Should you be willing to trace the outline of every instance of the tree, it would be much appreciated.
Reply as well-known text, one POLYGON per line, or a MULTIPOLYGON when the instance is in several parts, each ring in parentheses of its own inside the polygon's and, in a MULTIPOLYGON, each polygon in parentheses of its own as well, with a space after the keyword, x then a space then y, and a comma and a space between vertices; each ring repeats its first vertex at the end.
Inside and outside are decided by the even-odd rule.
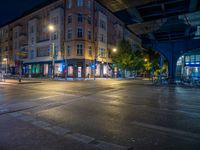
POLYGON ((117 50, 118 49, 117 53, 115 53, 112 57, 113 62, 118 68, 122 69, 123 77, 125 77, 125 70, 133 71, 134 70, 139 69, 142 65, 141 66, 142 62, 141 53, 137 51, 135 53, 133 50, 130 43, 126 40, 123 40, 119 42, 118 46, 117 50))

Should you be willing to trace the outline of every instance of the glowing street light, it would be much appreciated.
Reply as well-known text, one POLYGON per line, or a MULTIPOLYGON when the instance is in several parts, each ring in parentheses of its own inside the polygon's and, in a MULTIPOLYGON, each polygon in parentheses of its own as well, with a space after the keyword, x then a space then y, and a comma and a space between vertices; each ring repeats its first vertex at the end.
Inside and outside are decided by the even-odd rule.
POLYGON ((113 48, 113 52, 117 52, 117 49, 115 48, 113 48))
MULTIPOLYGON (((55 48, 54 50, 55 46, 53 45, 55 45, 53 41, 52 42, 52 37, 50 34, 50 39, 52 43, 52 79, 54 79, 54 75, 55 65, 55 48)), ((54 25, 50 24, 48 27, 49 32, 51 32, 51 33, 55 31, 55 29, 54 25)))
POLYGON ((48 27, 49 31, 52 32, 56 29, 55 28, 53 24, 52 26, 51 23, 48 27))
POLYGON ((149 59, 145 58, 144 61, 147 62, 148 60, 149 59))

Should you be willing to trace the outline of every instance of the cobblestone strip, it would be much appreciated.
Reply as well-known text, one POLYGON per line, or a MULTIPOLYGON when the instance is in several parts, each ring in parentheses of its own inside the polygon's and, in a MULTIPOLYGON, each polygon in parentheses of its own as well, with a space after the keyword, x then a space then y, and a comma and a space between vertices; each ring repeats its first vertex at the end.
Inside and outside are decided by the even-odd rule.
POLYGON ((18 119, 29 123, 35 126, 48 131, 59 136, 64 136, 62 137, 73 139, 85 144, 90 144, 97 147, 98 148, 102 150, 132 150, 132 148, 129 148, 122 146, 111 143, 108 143, 103 141, 99 141, 92 137, 85 135, 77 133, 74 133, 69 130, 70 129, 65 128, 55 125, 53 125, 45 121, 42 121, 31 116, 20 112, 15 112, 13 113, 9 113, 9 115, 18 119))

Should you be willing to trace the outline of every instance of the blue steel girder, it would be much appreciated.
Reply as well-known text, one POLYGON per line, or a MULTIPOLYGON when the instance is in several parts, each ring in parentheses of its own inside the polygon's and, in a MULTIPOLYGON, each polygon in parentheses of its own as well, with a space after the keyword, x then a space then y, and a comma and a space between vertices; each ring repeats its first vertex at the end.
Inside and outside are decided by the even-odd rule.
POLYGON ((200 48, 200 39, 190 39, 192 40, 187 40, 171 41, 161 42, 151 41, 151 45, 150 43, 143 43, 143 46, 146 48, 150 48, 161 53, 166 59, 168 61, 168 65, 169 77, 173 80, 175 80, 176 66, 177 61, 179 57, 186 53, 195 49, 200 48))

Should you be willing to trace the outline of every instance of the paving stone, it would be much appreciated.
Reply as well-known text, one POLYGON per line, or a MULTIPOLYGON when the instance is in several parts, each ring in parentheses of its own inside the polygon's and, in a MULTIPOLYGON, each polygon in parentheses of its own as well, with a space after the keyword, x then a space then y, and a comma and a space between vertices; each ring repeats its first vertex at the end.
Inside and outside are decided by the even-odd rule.
POLYGON ((6 108, 0 108, 0 113, 4 113, 10 111, 6 108))
POLYGON ((36 126, 44 129, 49 126, 50 126, 50 124, 46 122, 42 121, 35 121, 30 124, 32 124, 36 126))
POLYGON ((114 144, 105 142, 103 141, 98 141, 99 143, 95 146, 103 150, 128 150, 129 148, 114 144))
POLYGON ((13 112, 15 113, 10 113, 11 116, 15 117, 19 117, 23 115, 22 113, 18 112, 13 112))
POLYGON ((45 128, 45 129, 50 131, 51 132, 57 135, 61 135, 62 136, 71 132, 71 131, 65 128, 64 128, 57 126, 53 126, 49 127, 45 128))
POLYGON ((75 133, 73 134, 65 136, 71 138, 72 138, 77 140, 83 143, 87 144, 95 140, 95 138, 81 134, 75 133))
POLYGON ((19 117, 20 120, 21 118, 21 120, 29 122, 30 121, 34 121, 35 119, 33 117, 29 116, 23 116, 25 115, 19 117))

